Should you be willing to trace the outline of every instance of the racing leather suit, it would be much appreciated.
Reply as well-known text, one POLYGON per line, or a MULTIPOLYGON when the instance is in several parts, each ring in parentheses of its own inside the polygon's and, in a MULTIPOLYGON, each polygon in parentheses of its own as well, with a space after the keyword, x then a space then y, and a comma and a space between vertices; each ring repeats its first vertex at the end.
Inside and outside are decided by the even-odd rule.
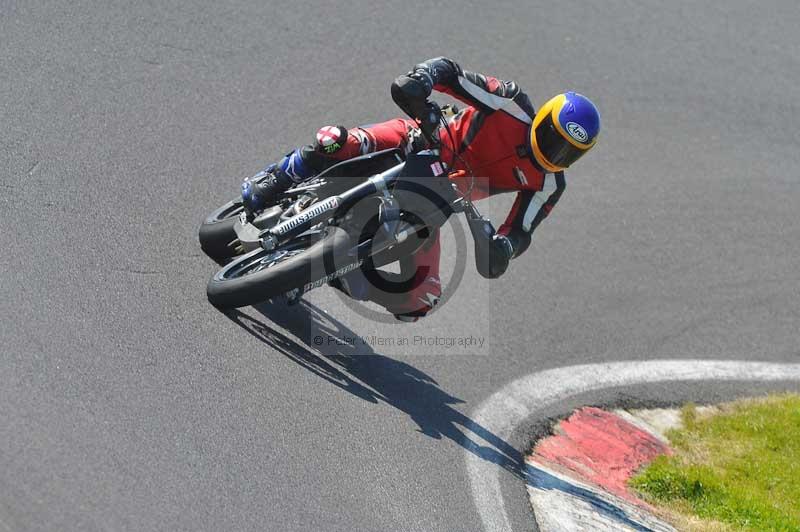
MULTIPOLYGON (((498 234, 505 236, 511 244, 510 257, 518 257, 530 246, 532 232, 555 206, 565 188, 564 172, 545 173, 534 159, 530 145, 530 130, 535 111, 529 99, 516 83, 464 70, 452 60, 440 57, 415 65, 412 71, 396 80, 392 87, 392 94, 397 104, 412 116, 416 115, 415 108, 434 90, 454 97, 467 105, 449 119, 449 133, 442 127, 438 133, 441 142, 442 160, 451 163, 450 171, 461 170, 476 177, 471 193, 472 201, 507 192, 516 192, 516 199, 498 234), (397 88, 403 79, 416 79, 423 88, 416 101, 397 88)), ((380 123, 348 130, 340 126, 321 128, 315 144, 299 148, 285 157, 279 165, 294 182, 302 181, 339 161, 376 151, 399 147, 409 152, 418 148, 423 140, 416 121, 399 118, 380 123)), ((377 301, 393 313, 414 317, 423 316, 430 310, 441 293, 439 282, 439 254, 438 231, 421 249, 401 264, 401 271, 412 267, 411 273, 422 270, 426 273, 401 300, 377 301)), ((468 177, 454 177, 461 191, 469 190, 471 179, 468 177)))

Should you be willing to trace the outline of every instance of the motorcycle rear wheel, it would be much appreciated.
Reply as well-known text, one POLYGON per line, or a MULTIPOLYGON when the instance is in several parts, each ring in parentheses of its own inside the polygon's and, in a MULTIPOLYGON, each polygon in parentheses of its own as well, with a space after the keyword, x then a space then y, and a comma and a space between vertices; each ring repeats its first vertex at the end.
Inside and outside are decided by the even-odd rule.
POLYGON ((239 215, 243 210, 241 199, 235 199, 214 210, 202 223, 198 232, 201 248, 205 254, 220 264, 225 263, 237 254, 236 249, 239 243, 234 227, 239 215))

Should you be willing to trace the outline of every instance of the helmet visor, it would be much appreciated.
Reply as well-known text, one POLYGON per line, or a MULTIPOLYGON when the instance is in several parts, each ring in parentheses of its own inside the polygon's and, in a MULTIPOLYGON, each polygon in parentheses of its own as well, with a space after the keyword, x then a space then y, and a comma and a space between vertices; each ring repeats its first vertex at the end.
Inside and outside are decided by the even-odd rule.
POLYGON ((542 154, 547 161, 554 166, 564 168, 568 167, 586 153, 587 149, 581 149, 575 146, 562 136, 554 126, 551 115, 548 114, 537 126, 535 132, 536 141, 539 149, 542 154))

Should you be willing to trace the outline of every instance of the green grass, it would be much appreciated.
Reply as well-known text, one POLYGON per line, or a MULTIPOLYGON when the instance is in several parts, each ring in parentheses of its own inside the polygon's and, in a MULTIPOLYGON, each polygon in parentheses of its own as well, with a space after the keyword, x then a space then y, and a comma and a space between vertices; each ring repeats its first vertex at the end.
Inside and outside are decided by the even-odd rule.
POLYGON ((631 486, 647 500, 662 508, 666 516, 674 519, 681 529, 712 530, 800 531, 800 395, 786 394, 762 399, 742 401, 723 405, 717 413, 704 419, 691 404, 682 410, 684 428, 667 433, 675 451, 675 455, 659 457, 631 481, 631 486))

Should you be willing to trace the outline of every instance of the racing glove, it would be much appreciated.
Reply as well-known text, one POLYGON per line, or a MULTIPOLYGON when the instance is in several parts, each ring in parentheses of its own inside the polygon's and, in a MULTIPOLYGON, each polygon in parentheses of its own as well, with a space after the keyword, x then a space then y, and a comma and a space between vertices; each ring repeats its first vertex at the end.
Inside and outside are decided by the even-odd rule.
POLYGON ((488 278, 497 278, 504 274, 514 253, 512 242, 504 235, 496 234, 493 237, 490 245, 489 258, 490 265, 488 278))
POLYGON ((505 272, 514 253, 513 244, 507 236, 495 233, 494 229, 489 220, 479 215, 472 205, 468 205, 467 210, 467 222, 474 239, 476 268, 481 276, 490 279, 498 278, 505 272))

